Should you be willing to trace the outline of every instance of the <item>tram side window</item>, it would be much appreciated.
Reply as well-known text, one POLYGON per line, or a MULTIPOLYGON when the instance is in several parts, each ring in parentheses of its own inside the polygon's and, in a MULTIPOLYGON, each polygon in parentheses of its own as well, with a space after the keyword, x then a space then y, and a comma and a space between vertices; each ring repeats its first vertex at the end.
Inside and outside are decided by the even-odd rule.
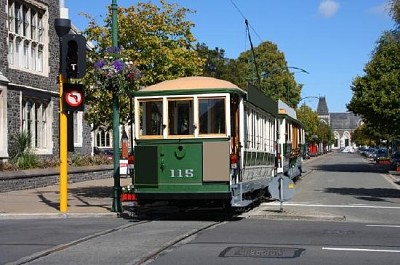
POLYGON ((179 99, 175 100, 168 100, 168 135, 186 135, 193 134, 194 132, 193 121, 193 112, 192 108, 193 104, 193 99, 186 100, 188 99, 179 99))
POLYGON ((226 132, 225 102, 225 98, 214 98, 210 99, 199 99, 199 112, 200 134, 225 134, 226 132))
POLYGON ((140 107, 141 123, 140 127, 141 135, 163 135, 163 126, 162 122, 163 118, 162 111, 162 100, 158 101, 146 101, 140 102, 140 107))

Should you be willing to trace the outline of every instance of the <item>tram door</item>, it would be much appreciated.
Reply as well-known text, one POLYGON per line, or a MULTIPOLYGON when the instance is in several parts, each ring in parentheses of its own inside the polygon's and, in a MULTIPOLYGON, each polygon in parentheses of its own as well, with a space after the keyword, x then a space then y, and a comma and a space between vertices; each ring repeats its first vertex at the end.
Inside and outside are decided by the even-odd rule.
POLYGON ((239 125, 239 100, 238 96, 232 96, 231 101, 231 146, 232 148, 231 153, 239 154, 240 139, 239 134, 240 130, 239 125))

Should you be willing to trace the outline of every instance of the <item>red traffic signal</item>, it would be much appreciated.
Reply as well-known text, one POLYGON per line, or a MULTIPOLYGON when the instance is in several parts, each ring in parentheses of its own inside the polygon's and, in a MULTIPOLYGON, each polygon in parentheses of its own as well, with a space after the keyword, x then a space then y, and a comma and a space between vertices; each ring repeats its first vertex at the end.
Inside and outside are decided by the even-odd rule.
POLYGON ((63 110, 66 111, 83 111, 84 109, 84 85, 80 84, 76 84, 64 83, 63 86, 63 110))

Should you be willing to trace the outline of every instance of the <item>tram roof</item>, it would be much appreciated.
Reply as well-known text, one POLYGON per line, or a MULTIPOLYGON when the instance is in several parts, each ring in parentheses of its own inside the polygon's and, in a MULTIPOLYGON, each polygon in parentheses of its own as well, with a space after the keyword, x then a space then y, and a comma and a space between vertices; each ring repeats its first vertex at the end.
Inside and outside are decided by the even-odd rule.
POLYGON ((228 81, 210 77, 196 76, 191 77, 184 77, 171 80, 164 81, 144 88, 134 93, 138 95, 144 93, 155 93, 173 91, 180 91, 183 93, 190 93, 194 90, 200 90, 204 92, 204 90, 210 90, 210 92, 229 91, 234 90, 244 94, 247 92, 243 90, 236 85, 228 81))

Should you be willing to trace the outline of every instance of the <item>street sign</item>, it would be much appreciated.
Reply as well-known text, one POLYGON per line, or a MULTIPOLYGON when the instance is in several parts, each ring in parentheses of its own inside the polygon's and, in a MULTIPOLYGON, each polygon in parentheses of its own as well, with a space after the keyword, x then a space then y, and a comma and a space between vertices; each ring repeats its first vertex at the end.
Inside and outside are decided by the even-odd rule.
POLYGON ((295 186, 293 181, 287 177, 282 175, 280 175, 274 178, 273 178, 269 185, 268 189, 273 199, 276 199, 282 202, 284 201, 288 201, 293 198, 295 191, 295 186))
POLYGON ((83 111, 84 109, 84 86, 81 84, 72 84, 67 83, 63 84, 63 96, 64 110, 67 111, 83 111))

